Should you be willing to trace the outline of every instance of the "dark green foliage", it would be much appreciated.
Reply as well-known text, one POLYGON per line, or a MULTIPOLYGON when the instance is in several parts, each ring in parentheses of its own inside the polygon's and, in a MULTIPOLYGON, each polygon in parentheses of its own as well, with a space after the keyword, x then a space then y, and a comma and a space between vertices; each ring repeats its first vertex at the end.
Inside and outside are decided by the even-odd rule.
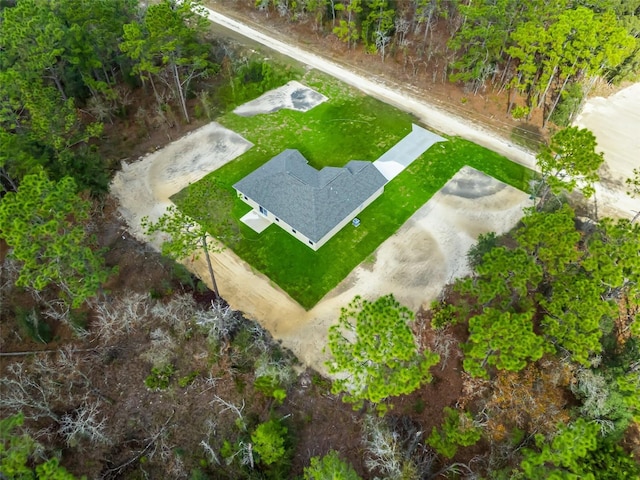
POLYGON ((577 82, 575 82, 568 85, 561 95, 561 99, 550 117, 555 124, 562 127, 568 127, 572 122, 575 115, 582 105, 584 95, 581 84, 577 82))
POLYGON ((123 25, 134 17, 138 3, 131 0, 116 0, 96 3, 87 9, 84 0, 63 0, 55 2, 44 2, 25 0, 0 12, 0 45, 0 129, 2 137, 3 152, 0 156, 0 165, 17 183, 24 175, 34 173, 36 166, 44 167, 54 180, 68 176, 73 177, 79 187, 100 194, 107 190, 108 180, 102 160, 92 151, 87 142, 101 134, 103 119, 110 119, 121 104, 115 85, 122 77, 123 61, 118 49, 123 25), (100 105, 105 114, 96 122, 89 122, 78 113, 90 100, 100 105), (25 156, 30 156, 32 160, 25 162, 25 156))
POLYGON ((589 454, 586 458, 582 460, 584 471, 590 473, 598 480, 632 480, 640 478, 640 464, 634 459, 633 455, 626 452, 623 448, 616 444, 605 438, 599 437, 596 449, 589 454))
POLYGON ((43 171, 38 174, 25 176, 17 192, 6 194, 0 203, 0 234, 12 249, 11 255, 21 263, 22 267, 16 284, 40 291, 50 286, 58 287, 62 298, 74 307, 78 307, 89 298, 96 295, 111 272, 105 268, 101 253, 93 249, 94 239, 87 236, 83 224, 89 217, 90 204, 78 197, 74 180, 66 177, 58 182, 52 182, 43 171))
POLYGON ((585 460, 589 458, 597 447, 598 426, 593 423, 589 423, 582 418, 567 426, 559 426, 558 434, 549 442, 541 434, 535 437, 537 449, 523 449, 524 459, 520 465, 527 479, 534 480, 546 480, 551 478, 566 479, 595 479, 592 473, 585 470, 585 460))
POLYGON ((170 364, 159 367, 152 367, 150 375, 146 377, 145 384, 149 389, 154 390, 164 390, 169 387, 170 381, 175 372, 175 367, 170 364))
POLYGON ((44 321, 39 313, 33 307, 31 310, 18 308, 16 314, 18 324, 24 334, 33 340, 42 343, 49 343, 53 337, 50 325, 44 321))
POLYGON ((471 267, 474 268, 481 264, 483 256, 498 245, 498 240, 495 232, 490 232, 485 234, 480 234, 476 244, 472 246, 467 255, 467 259, 471 267))
POLYGON ((281 86, 291 80, 300 78, 297 71, 279 66, 273 66, 271 61, 251 59, 234 67, 230 65, 224 72, 228 78, 228 84, 224 84, 217 90, 216 95, 222 106, 223 111, 229 111, 241 104, 254 99, 268 91, 281 86))

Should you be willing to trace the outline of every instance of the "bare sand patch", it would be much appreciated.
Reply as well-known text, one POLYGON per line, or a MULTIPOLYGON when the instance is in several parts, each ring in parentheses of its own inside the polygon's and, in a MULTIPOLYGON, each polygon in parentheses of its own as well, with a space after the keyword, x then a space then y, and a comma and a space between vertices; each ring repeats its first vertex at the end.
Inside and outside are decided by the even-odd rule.
POLYGON ((122 170, 115 175, 110 188, 111 193, 119 199, 119 211, 129 226, 129 232, 142 241, 150 240, 142 233, 140 223, 141 217, 148 216, 153 221, 157 220, 171 203, 169 198, 189 185, 237 157, 252 147, 251 143, 239 135, 217 123, 212 122, 171 143, 162 149, 148 155, 131 164, 123 163, 122 170))
POLYGON ((601 181, 595 186, 601 215, 632 217, 632 212, 640 211, 640 199, 634 199, 626 195, 625 179, 633 177, 633 168, 640 168, 640 114, 640 83, 637 83, 607 98, 597 97, 588 100, 575 122, 576 125, 591 130, 596 137, 599 151, 604 153, 605 162, 599 172, 601 181))
POLYGON ((312 89, 296 81, 291 81, 283 86, 269 91, 259 97, 236 108, 233 112, 238 115, 248 117, 254 116, 260 114, 274 113, 282 109, 288 109, 302 112, 306 112, 327 100, 327 97, 312 89))

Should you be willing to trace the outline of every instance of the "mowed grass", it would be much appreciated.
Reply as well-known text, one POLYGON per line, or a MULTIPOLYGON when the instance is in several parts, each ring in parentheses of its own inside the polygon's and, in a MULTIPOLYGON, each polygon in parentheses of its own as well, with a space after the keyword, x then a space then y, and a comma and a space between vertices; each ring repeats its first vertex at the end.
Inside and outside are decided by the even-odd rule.
POLYGON ((316 253, 276 225, 272 225, 259 235, 238 220, 251 208, 236 197, 232 185, 283 150, 296 147, 317 169, 327 166, 342 166, 352 159, 373 161, 411 131, 413 118, 409 115, 360 93, 331 78, 313 71, 301 81, 329 97, 328 101, 306 113, 285 111, 245 119, 229 112, 217 121, 253 142, 255 146, 243 155, 179 193, 174 199, 180 208, 203 224, 212 235, 224 239, 228 247, 254 268, 267 276, 305 308, 309 309, 337 285, 359 264, 369 256, 462 167, 469 165, 521 190, 526 190, 533 172, 489 150, 459 138, 436 144, 384 188, 384 194, 360 214, 361 224, 357 229, 348 224, 316 253), (235 219, 231 233, 228 223, 220 219, 235 219), (228 198, 226 202, 219 202, 220 197, 228 198))

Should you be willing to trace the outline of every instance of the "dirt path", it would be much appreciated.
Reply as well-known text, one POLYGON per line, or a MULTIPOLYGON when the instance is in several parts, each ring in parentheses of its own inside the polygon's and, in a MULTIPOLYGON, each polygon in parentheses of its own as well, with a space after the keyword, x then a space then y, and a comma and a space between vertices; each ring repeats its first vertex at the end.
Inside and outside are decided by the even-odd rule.
POLYGON ((413 114, 428 126, 443 133, 460 136, 486 147, 530 168, 535 167, 535 158, 533 154, 496 135, 491 132, 442 110, 405 90, 401 85, 374 81, 347 69, 340 65, 296 46, 287 44, 261 31, 255 29, 209 8, 204 8, 210 21, 230 30, 260 43, 271 49, 328 74, 356 88, 373 97, 413 114))

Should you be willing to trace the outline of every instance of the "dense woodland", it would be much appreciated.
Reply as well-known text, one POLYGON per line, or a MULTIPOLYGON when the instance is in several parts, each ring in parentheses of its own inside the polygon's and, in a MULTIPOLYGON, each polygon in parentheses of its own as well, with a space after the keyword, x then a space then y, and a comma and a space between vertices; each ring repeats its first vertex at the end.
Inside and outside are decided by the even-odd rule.
POLYGON ((555 1, 487 0, 473 1, 451 0, 354 0, 348 1, 326 0, 257 0, 255 8, 300 23, 313 23, 315 31, 336 36, 349 48, 360 47, 384 61, 389 57, 414 75, 424 69, 433 82, 444 80, 463 83, 468 91, 477 94, 488 89, 509 94, 508 110, 516 118, 529 118, 534 111, 541 111, 544 125, 550 120, 561 126, 567 126, 598 76, 614 82, 636 77, 640 60, 640 4, 637 0, 555 1))
MULTIPOLYGON (((248 57, 239 48, 211 36, 206 22, 192 11, 193 4, 164 1, 142 8, 133 0, 59 1, 17 0, 0 4, 0 475, 16 479, 127 478, 256 478, 355 479, 360 478, 627 479, 640 478, 640 226, 635 219, 598 219, 588 200, 603 159, 590 132, 572 127, 557 130, 537 154, 540 176, 531 188, 535 204, 508 236, 483 235, 467 257, 475 273, 448 287, 429 311, 411 312, 390 296, 369 300, 355 297, 328 333, 332 381, 300 366, 255 322, 234 311, 181 266, 127 237, 107 190, 110 177, 121 158, 138 156, 281 82, 275 66, 248 57)), ((441 69, 452 82, 462 82, 473 92, 488 88, 513 92, 513 116, 528 116, 536 108, 559 125, 571 118, 572 106, 561 121, 557 112, 581 99, 594 77, 617 81, 637 75, 640 58, 640 1, 551 2, 422 0, 410 3, 351 1, 257 2, 256 8, 305 23, 344 42, 344 48, 364 47, 384 60, 441 69)), ((179 258, 203 245, 200 231, 165 252, 179 258)), ((640 197, 640 168, 627 183, 628 194, 640 197)), ((174 216, 148 228, 174 230, 174 216)))

